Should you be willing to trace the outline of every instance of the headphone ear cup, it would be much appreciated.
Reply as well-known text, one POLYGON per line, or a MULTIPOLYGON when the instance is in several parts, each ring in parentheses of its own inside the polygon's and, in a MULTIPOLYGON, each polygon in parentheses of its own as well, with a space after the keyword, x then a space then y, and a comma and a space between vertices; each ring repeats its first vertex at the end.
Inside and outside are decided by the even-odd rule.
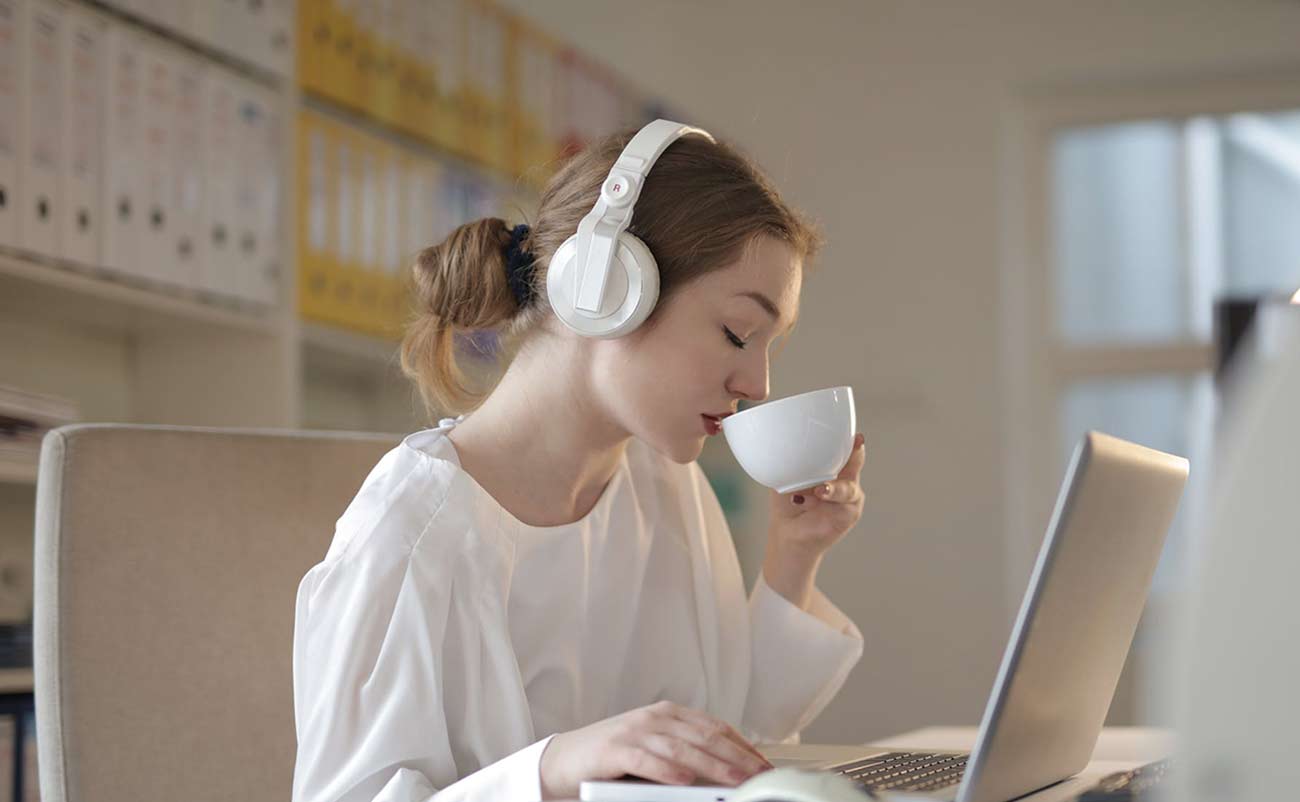
POLYGON ((562 244, 551 261, 547 277, 547 292, 550 303, 558 318, 570 329, 584 336, 599 338, 613 338, 626 335, 641 325, 653 311, 659 296, 659 275, 656 263, 649 249, 639 238, 625 232, 620 235, 605 288, 605 297, 599 316, 592 316, 576 309, 577 280, 579 272, 576 234, 562 244))

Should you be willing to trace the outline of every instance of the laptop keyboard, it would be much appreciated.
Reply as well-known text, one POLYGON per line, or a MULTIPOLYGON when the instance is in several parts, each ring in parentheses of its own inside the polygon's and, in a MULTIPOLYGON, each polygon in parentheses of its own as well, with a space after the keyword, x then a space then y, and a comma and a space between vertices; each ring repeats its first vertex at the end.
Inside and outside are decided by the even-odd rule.
POLYGON ((965 754, 914 752, 893 752, 835 766, 830 770, 839 772, 870 790, 909 791, 923 792, 936 790, 961 782, 969 755, 965 754))

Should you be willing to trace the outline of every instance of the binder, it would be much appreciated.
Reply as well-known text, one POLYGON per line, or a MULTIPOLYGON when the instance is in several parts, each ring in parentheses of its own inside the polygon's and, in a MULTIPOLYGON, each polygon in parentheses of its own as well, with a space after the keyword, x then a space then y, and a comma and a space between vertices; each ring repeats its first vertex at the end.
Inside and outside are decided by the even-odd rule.
POLYGON ((210 29, 211 43, 214 47, 243 61, 251 62, 253 48, 250 43, 253 37, 253 25, 247 3, 239 2, 233 3, 229 2, 213 3, 209 1, 212 12, 210 29))
POLYGON ((213 3, 208 0, 177 0, 187 6, 186 14, 189 33, 196 40, 213 48, 220 49, 217 37, 219 15, 225 13, 221 3, 213 3))
POLYGON ((395 11, 395 0, 372 0, 362 5, 369 10, 365 21, 370 27, 369 39, 373 60, 368 75, 370 79, 364 95, 366 109, 370 116, 387 125, 396 126, 399 116, 396 75, 397 55, 395 42, 397 17, 395 11))
POLYGON ((381 261, 379 267, 377 310, 375 333, 379 336, 387 338, 398 338, 403 324, 396 289, 405 259, 404 251, 403 204, 403 171, 409 162, 402 148, 388 145, 383 153, 381 172, 381 261))
POLYGON ((336 247, 334 243, 336 233, 332 206, 335 190, 333 141, 326 125, 319 115, 303 110, 299 115, 298 136, 298 160, 296 201, 299 205, 297 215, 299 311, 303 318, 331 323, 329 303, 330 280, 334 271, 331 261, 336 247))
POLYGON ((512 68, 508 88, 513 99, 509 104, 515 111, 513 119, 513 173, 520 176, 535 189, 541 189, 554 171, 558 160, 560 135, 558 131, 559 101, 558 49, 548 38, 521 20, 514 20, 511 27, 510 62, 512 68))
POLYGON ((20 115, 18 196, 20 212, 18 223, 19 244, 23 249, 49 257, 59 256, 58 234, 61 211, 62 156, 61 99, 62 84, 60 80, 63 39, 63 7, 52 0, 26 0, 19 32, 22 61, 19 70, 22 102, 20 115))
POLYGON ((233 142, 236 155, 233 173, 233 195, 234 201, 232 219, 235 234, 232 265, 234 273, 232 287, 235 296, 245 301, 261 302, 262 271, 265 245, 261 240, 262 229, 258 220, 259 206, 258 190, 260 185, 258 173, 261 169, 260 144, 266 124, 267 110, 256 87, 241 77, 229 74, 224 77, 234 92, 236 125, 233 142))
POLYGON ((402 186, 399 262, 388 286, 388 303, 389 319, 400 332, 409 312, 407 293, 412 271, 422 250, 433 243, 431 221, 434 198, 436 162, 418 153, 406 152, 400 167, 402 186))
POLYGON ((110 24, 105 32, 104 125, 103 167, 99 208, 104 265, 120 275, 133 278, 143 277, 140 264, 145 233, 144 224, 143 183, 140 172, 144 158, 143 73, 140 38, 124 25, 110 24))
POLYGON ((424 138, 427 134, 421 125, 422 111, 421 89, 425 81, 421 66, 422 44, 420 37, 423 21, 416 5, 408 0, 395 0, 392 10, 393 51, 396 60, 395 69, 397 115, 394 123, 398 129, 416 138, 424 138))
POLYGON ((560 53, 557 86, 559 117, 557 121, 560 134, 559 144, 562 154, 567 157, 581 150, 587 143, 590 132, 587 105, 584 101, 584 95, 591 91, 579 56, 569 47, 560 53))
POLYGON ((345 105, 350 104, 351 88, 350 83, 353 79, 352 66, 354 62, 356 45, 349 8, 355 0, 320 0, 319 17, 321 21, 321 52, 322 80, 320 85, 315 88, 325 97, 345 105))
POLYGON ((433 104, 433 123, 428 132, 435 144, 457 154, 466 154, 466 138, 463 108, 465 103, 466 39, 466 25, 463 0, 430 0, 429 8, 433 18, 433 40, 428 48, 433 58, 434 91, 433 104))
POLYGON ((360 248, 358 244, 360 228, 358 177, 360 173, 358 147, 350 131, 341 125, 332 125, 335 148, 335 182, 334 225, 337 235, 335 242, 336 250, 330 262, 333 272, 330 287, 329 307, 332 319, 343 325, 353 325, 358 316, 355 311, 358 288, 360 248))
POLYGON ((14 248, 18 246, 18 217, 19 139, 22 101, 19 68, 21 62, 19 50, 19 0, 0 0, 0 246, 14 248))
POLYGON ((371 11, 370 0, 335 0, 338 11, 335 17, 338 34, 336 41, 337 70, 331 95, 342 104, 354 109, 365 110, 365 91, 368 87, 370 71, 374 56, 368 17, 371 11))
POLYGON ((65 16, 65 38, 61 75, 61 110, 64 165, 61 188, 62 202, 59 215, 59 244, 61 256, 66 260, 90 266, 102 265, 101 236, 102 220, 100 216, 99 199, 102 176, 102 150, 104 131, 104 111, 101 83, 105 68, 104 51, 104 26, 97 18, 75 7, 68 7, 65 16))
POLYGON ((206 273, 207 241, 204 235, 206 189, 204 185, 205 131, 203 112, 204 62, 188 53, 177 53, 174 60, 176 93, 171 122, 173 146, 170 166, 172 207, 170 211, 171 235, 166 245, 180 285, 193 289, 202 289, 202 276, 206 273))
MULTIPOLYGON (((275 74, 284 77, 292 76, 296 34, 296 21, 294 17, 294 0, 266 0, 262 13, 262 19, 255 26, 257 36, 254 41, 257 42, 259 51, 256 62, 275 74)), ((249 8, 256 8, 258 4, 249 4, 249 8)))
POLYGON ((305 89, 319 93, 324 83, 324 47, 330 35, 327 25, 326 0, 298 0, 296 39, 296 51, 298 83, 305 89))
POLYGON ((432 223, 433 235, 432 242, 437 243, 446 239, 454 230, 468 221, 469 217, 467 177, 463 172, 444 163, 437 172, 437 184, 434 189, 435 217, 432 223))
POLYGON ((261 0, 257 2, 213 3, 209 0, 198 0, 209 3, 210 8, 201 12, 209 15, 208 34, 211 45, 251 65, 280 76, 291 75, 294 55, 292 50, 296 23, 293 14, 293 0, 261 0))
POLYGON ((506 171, 510 166, 508 146, 509 118, 505 102, 507 89, 507 60, 504 16, 483 0, 470 0, 467 6, 468 28, 468 71, 466 75, 467 120, 468 128, 466 135, 471 157, 491 168, 506 171))
POLYGON ((360 197, 360 248, 356 264, 358 268, 356 281, 357 291, 351 319, 356 330, 373 333, 379 319, 379 298, 381 279, 380 223, 382 215, 381 175, 384 167, 382 145, 376 138, 356 131, 358 157, 360 197))
POLYGON ((204 126, 203 184, 205 188, 202 233, 206 255, 198 275, 198 285, 204 292, 227 298, 238 298, 239 265, 236 246, 235 201, 235 172, 238 166, 237 144, 236 139, 238 133, 236 92, 223 69, 210 65, 204 70, 202 99, 204 126))
POLYGON ((280 219, 280 151, 281 123, 276 94, 249 81, 242 81, 245 113, 241 115, 243 137, 240 149, 247 203, 241 202, 241 230, 246 244, 242 249, 248 299, 267 306, 274 306, 279 300, 281 274, 280 219))
POLYGON ((178 274, 177 265, 172 253, 173 222, 172 217, 175 119, 176 113, 176 68, 172 51, 159 41, 140 38, 143 99, 143 154, 140 162, 142 185, 143 240, 138 253, 142 273, 159 283, 175 286, 185 286, 185 277, 178 274))
POLYGON ((407 29, 410 39, 408 47, 413 77, 412 98, 410 103, 411 133, 419 138, 437 143, 434 131, 436 110, 435 106, 437 87, 432 48, 436 46, 436 7, 426 2, 410 2, 407 12, 407 29))

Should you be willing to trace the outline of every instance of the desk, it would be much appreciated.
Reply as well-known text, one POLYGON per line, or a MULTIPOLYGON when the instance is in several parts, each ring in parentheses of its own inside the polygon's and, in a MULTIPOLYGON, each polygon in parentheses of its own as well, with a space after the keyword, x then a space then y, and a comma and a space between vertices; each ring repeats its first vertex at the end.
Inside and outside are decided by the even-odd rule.
MULTIPOLYGON (((1169 731, 1155 728, 1113 727, 1102 730, 1088 767, 1074 778, 1021 798, 1016 802, 1065 802, 1107 774, 1130 768, 1168 756, 1172 750, 1172 736, 1169 731)), ((977 727, 929 727, 875 741, 868 746, 912 750, 969 750, 973 749, 977 733, 977 727)), ((764 745, 760 750, 774 762, 796 754, 800 757, 833 760, 849 760, 861 753, 863 747, 820 745, 764 745)))

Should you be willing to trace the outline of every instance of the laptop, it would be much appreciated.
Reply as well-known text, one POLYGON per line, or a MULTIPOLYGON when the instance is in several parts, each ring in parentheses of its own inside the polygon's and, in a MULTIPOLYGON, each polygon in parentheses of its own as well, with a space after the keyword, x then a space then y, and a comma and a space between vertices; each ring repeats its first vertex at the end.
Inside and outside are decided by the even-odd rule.
MULTIPOLYGON (((1086 767, 1100 732, 1145 604, 1148 589, 1189 473, 1187 460, 1097 432, 1087 432, 1074 451, 971 752, 907 751, 863 747, 861 755, 836 761, 816 760, 816 746, 809 746, 809 759, 800 759, 799 747, 781 749, 789 759, 773 763, 841 773, 872 793, 887 792, 891 797, 912 794, 947 802, 1005 802, 1070 778, 1086 767)), ((711 785, 672 786, 633 780, 582 782, 579 797, 588 802, 726 802, 735 789, 711 785)))

